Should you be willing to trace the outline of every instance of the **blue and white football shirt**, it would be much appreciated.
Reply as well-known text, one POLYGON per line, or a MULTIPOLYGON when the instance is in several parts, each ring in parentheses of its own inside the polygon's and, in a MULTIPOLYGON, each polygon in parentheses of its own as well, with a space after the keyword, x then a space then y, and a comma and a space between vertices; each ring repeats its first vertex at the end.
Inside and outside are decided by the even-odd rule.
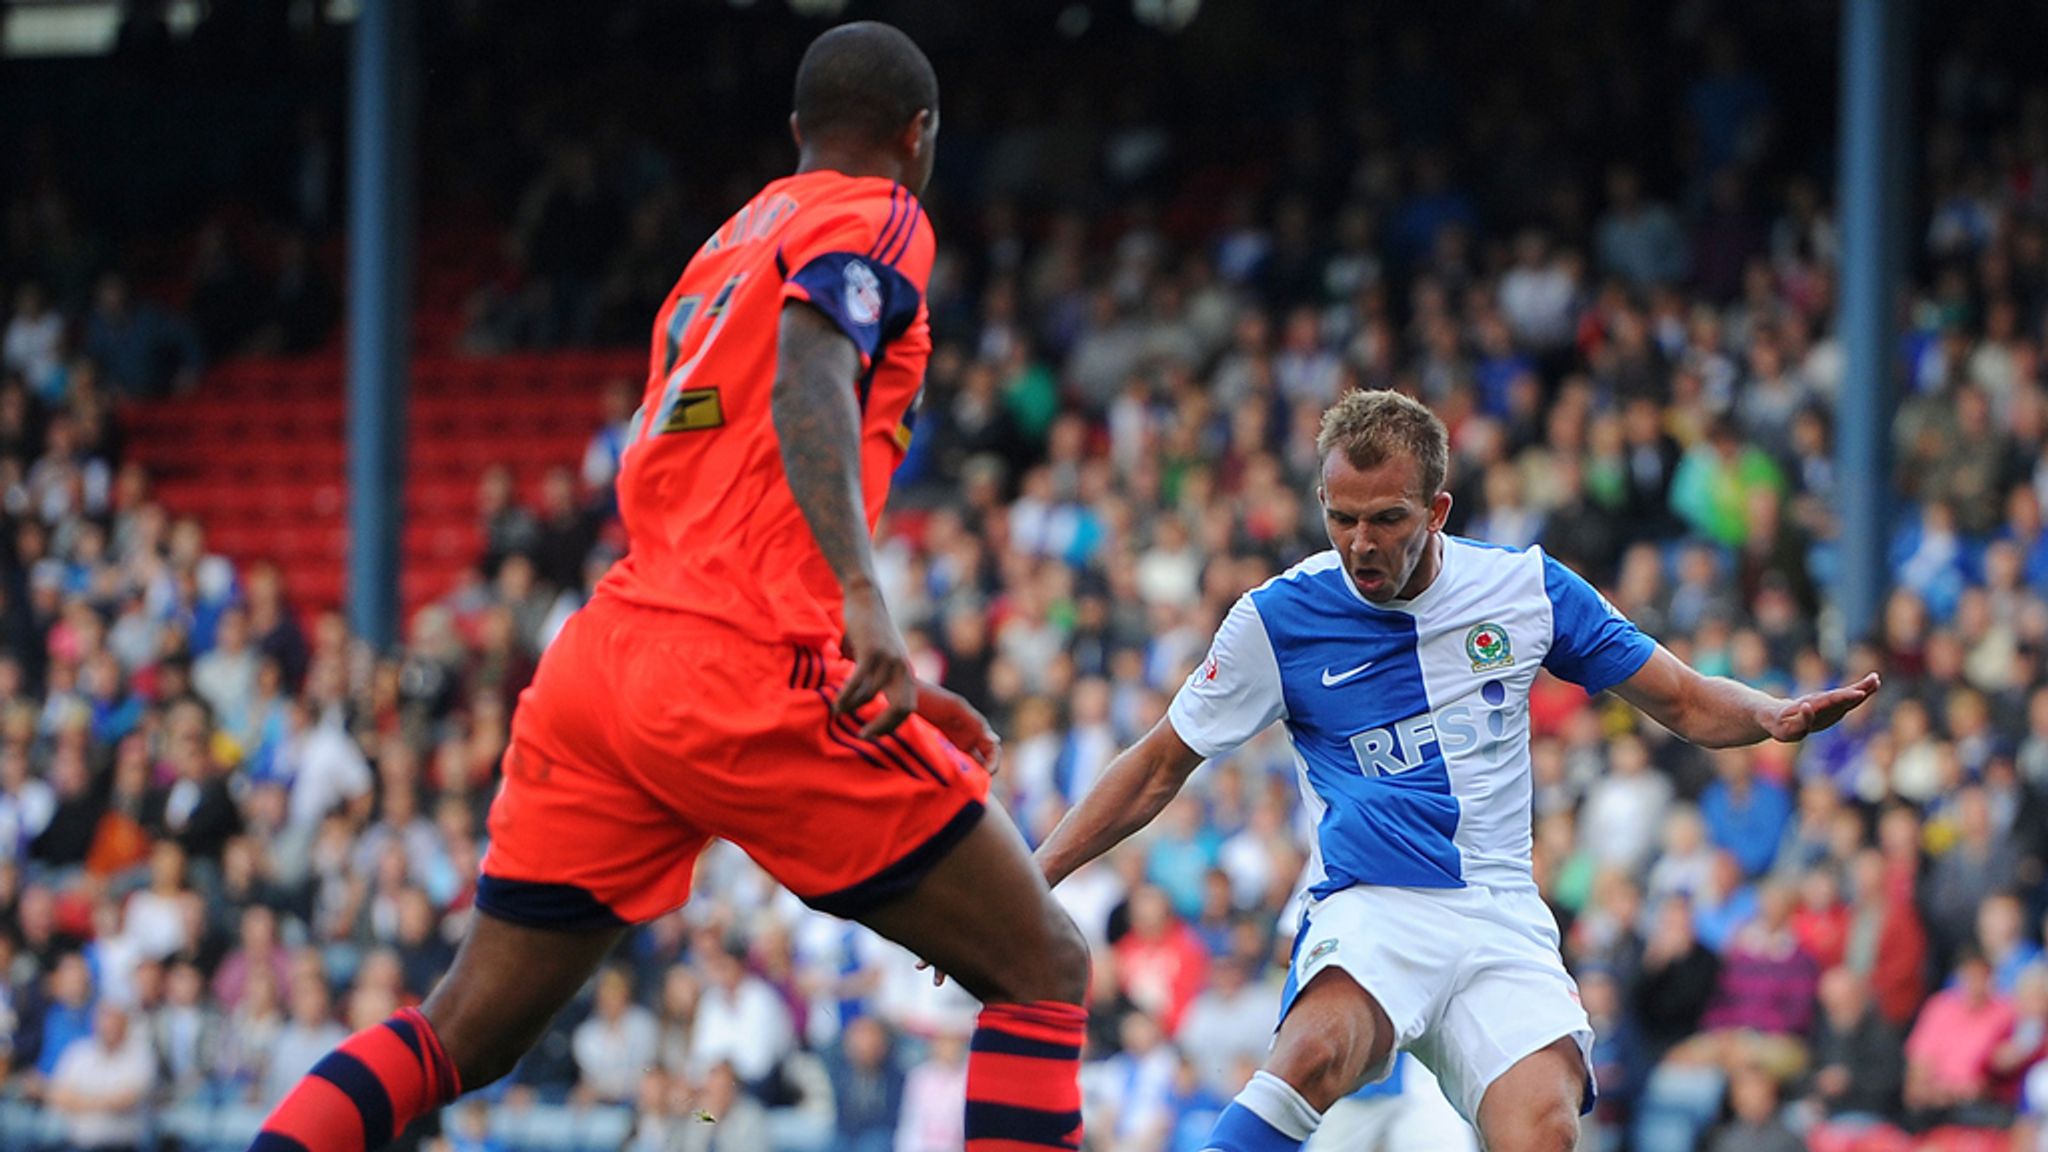
POLYGON ((1358 592, 1335 550, 1314 556, 1237 600, 1218 632, 1209 654, 1173 699, 1168 716, 1180 738, 1204 758, 1227 754, 1276 720, 1284 720, 1317 834, 1309 867, 1310 891, 1318 897, 1360 884, 1424 888, 1532 887, 1528 693, 1540 667, 1595 694, 1625 680, 1646 664, 1656 645, 1576 574, 1540 552, 1499 548, 1445 535, 1441 570, 1430 586, 1412 600, 1375 605, 1358 592))

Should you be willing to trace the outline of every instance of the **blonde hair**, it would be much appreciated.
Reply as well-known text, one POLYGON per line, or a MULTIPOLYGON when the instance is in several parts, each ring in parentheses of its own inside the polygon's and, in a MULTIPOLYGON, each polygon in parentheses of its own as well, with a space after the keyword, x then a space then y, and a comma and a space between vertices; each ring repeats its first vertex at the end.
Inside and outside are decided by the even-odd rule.
POLYGON ((1317 442, 1319 456, 1325 458, 1333 451, 1341 451, 1352 466, 1362 470, 1377 468, 1398 454, 1412 457, 1419 467, 1425 498, 1432 498, 1443 489, 1448 469, 1448 432, 1441 420, 1422 403, 1394 391, 1349 391, 1323 415, 1317 442))

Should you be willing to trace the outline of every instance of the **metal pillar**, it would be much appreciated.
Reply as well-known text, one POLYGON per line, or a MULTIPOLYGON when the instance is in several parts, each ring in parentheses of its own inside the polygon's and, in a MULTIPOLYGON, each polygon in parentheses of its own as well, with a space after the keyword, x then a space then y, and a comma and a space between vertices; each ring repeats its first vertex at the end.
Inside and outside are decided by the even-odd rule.
POLYGON ((1896 313, 1902 263, 1902 214, 1908 149, 1907 116, 1910 105, 1909 0, 1844 0, 1841 30, 1840 148, 1837 198, 1841 241, 1836 326, 1845 356, 1844 374, 1837 402, 1836 451, 1841 518, 1837 597, 1844 639, 1854 641, 1877 628, 1888 585, 1887 549, 1891 526, 1890 422, 1898 372, 1896 313))
POLYGON ((349 511, 349 614, 353 631, 382 651, 398 640, 399 582, 415 194, 413 166, 415 0, 363 0, 354 32, 351 91, 349 220, 348 451, 349 511))

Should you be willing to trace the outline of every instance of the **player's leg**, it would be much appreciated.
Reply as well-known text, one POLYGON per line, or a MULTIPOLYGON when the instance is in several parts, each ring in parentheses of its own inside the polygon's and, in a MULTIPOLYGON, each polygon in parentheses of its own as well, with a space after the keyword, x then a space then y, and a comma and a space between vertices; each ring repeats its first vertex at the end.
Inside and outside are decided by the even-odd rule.
POLYGON ((858 921, 919 955, 986 1004, 1052 1001, 1080 1005, 1086 993, 1089 960, 1086 941, 1062 907, 1054 900, 1018 831, 1002 808, 989 805, 974 826, 907 894, 857 915, 858 921))
POLYGON ((1315 974, 1288 1006, 1266 1065, 1238 1095, 1218 1120, 1205 1147, 1216 1152, 1297 1152, 1319 1127, 1324 1112, 1386 1068, 1392 1057, 1396 1032, 1381 1004, 1342 968, 1332 966, 1315 974))
POLYGON ((424 1003, 350 1038, 316 1065, 267 1118, 251 1152, 376 1152, 418 1117, 508 1073, 631 923, 642 922, 683 903, 702 834, 660 809, 609 753, 603 728, 616 696, 608 672, 628 662, 619 645, 633 633, 593 609, 575 616, 546 656, 514 719, 503 781, 490 813, 490 842, 477 887, 477 915, 450 971, 424 1003))
POLYGON ((383 1023, 357 1033, 320 1061, 271 1113, 251 1147, 253 1152, 370 1152, 389 1143, 415 1119, 503 1076, 538 1039, 550 1020, 586 980, 623 931, 616 926, 575 932, 544 931, 479 914, 451 969, 420 1009, 404 1009, 383 1023))
POLYGON ((525 926, 479 913, 449 972, 421 1005, 457 1072, 463 1092, 478 1089, 506 1075, 540 1038, 550 1021, 587 981, 626 930, 621 926, 562 931, 525 926))
POLYGON ((1486 1152, 1572 1152, 1578 1145, 1581 1109, 1588 1085, 1585 1058, 1576 1038, 1565 1036, 1516 1062, 1486 1089, 1478 1110, 1478 1127, 1486 1152))
POLYGON ((1495 894, 1485 915, 1468 918, 1464 929, 1477 962, 1462 973, 1457 993, 1446 1002, 1428 1037, 1429 1055, 1447 1097, 1479 1131, 1482 1145, 1492 1152, 1568 1152, 1577 1147, 1582 1113, 1594 1102, 1590 1058, 1594 1033, 1558 951, 1554 922, 1535 894, 1495 894))
POLYGON ((1021 838, 1002 809, 992 806, 908 893, 859 914, 859 921, 923 957, 984 1002, 970 1047, 967 1089, 967 1152, 1024 1152, 1028 1149, 1078 1149, 1082 1132, 1078 1074, 1086 1020, 1083 1004, 1089 971, 1087 943, 1069 917, 1053 899, 1021 838))

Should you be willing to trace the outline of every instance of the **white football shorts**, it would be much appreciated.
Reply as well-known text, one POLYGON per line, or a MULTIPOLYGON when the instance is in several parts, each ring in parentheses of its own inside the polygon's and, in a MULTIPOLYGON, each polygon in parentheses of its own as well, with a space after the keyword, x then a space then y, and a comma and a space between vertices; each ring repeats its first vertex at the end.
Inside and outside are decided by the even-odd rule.
POLYGON ((1594 1037, 1575 983, 1563 966, 1556 921, 1536 891, 1495 890, 1476 886, 1459 889, 1420 889, 1356 886, 1310 903, 1297 941, 1281 1010, 1283 1019, 1296 993, 1326 968, 1340 968, 1378 1001, 1393 1026, 1396 1047, 1414 1054, 1435 1075, 1449 1101, 1474 1127, 1486 1089, 1515 1063, 1566 1036, 1574 1038, 1586 1063, 1587 1091, 1582 1107, 1590 1110, 1596 1091, 1591 1054, 1594 1037))

